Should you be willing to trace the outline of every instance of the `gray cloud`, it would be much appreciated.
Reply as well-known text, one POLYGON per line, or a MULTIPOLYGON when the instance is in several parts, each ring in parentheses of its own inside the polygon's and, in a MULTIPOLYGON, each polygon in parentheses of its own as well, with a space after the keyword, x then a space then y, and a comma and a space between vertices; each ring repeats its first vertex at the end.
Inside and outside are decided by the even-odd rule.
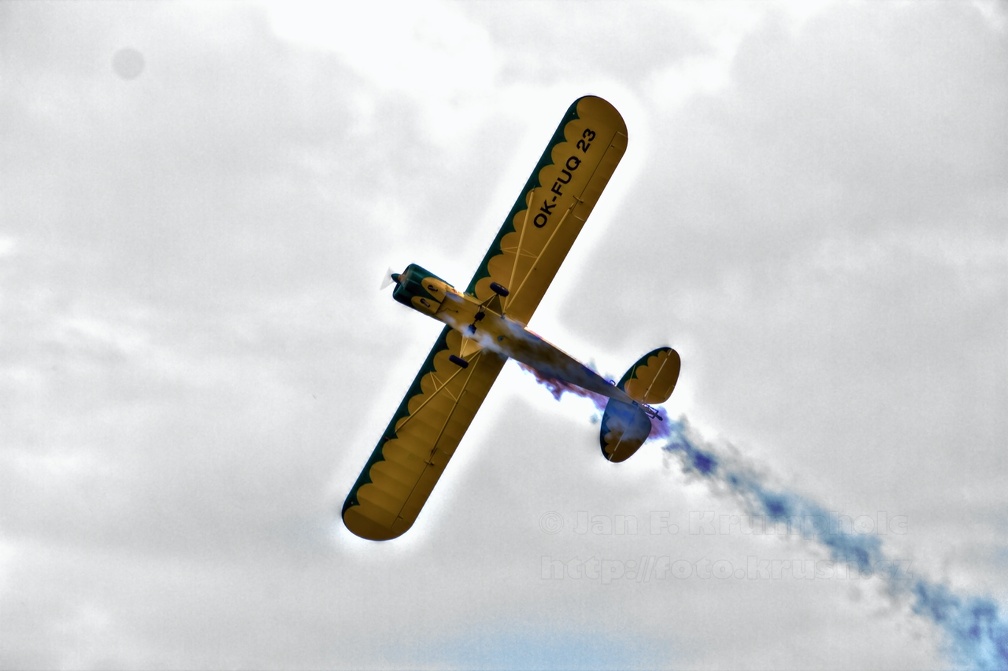
MULTIPOLYGON (((918 667, 942 664, 934 633, 886 608, 868 583, 837 581, 600 581, 542 572, 554 560, 626 562, 671 555, 686 561, 804 558, 806 550, 763 537, 687 534, 690 511, 738 513, 729 502, 671 470, 647 447, 618 470, 600 460, 591 406, 555 401, 520 370, 507 367, 416 526, 400 543, 357 543, 338 523, 337 508, 437 330, 374 291, 385 265, 416 260, 462 285, 506 212, 483 221, 529 122, 515 110, 576 81, 638 108, 630 146, 642 156, 638 175, 611 210, 593 216, 579 263, 562 268, 552 314, 537 315, 544 337, 616 374, 648 348, 668 341, 684 355, 683 377, 670 409, 683 410, 838 509, 908 515, 911 533, 889 540, 917 557, 921 568, 994 593, 1003 592, 1002 491, 1006 353, 1004 37, 967 4, 830 7, 793 32, 783 13, 769 13, 741 42, 724 88, 670 105, 656 75, 716 53, 708 34, 685 13, 642 5, 613 18, 600 6, 480 4, 446 6, 489 34, 500 67, 486 69, 487 82, 457 87, 453 104, 473 113, 471 126, 453 131, 430 110, 445 108, 421 87, 375 81, 349 56, 274 34, 269 12, 246 6, 205 11, 170 5, 3 5, 0 190, 0 408, 0 661, 11 668, 141 667, 636 666, 918 667), (678 535, 575 533, 579 513, 649 519, 658 510, 683 527, 678 535), (112 58, 124 46, 138 49, 146 64, 134 80, 116 76, 112 58), (544 532, 542 519, 555 513, 565 524, 559 533, 544 532)), ((563 108, 543 111, 550 132, 563 108)))

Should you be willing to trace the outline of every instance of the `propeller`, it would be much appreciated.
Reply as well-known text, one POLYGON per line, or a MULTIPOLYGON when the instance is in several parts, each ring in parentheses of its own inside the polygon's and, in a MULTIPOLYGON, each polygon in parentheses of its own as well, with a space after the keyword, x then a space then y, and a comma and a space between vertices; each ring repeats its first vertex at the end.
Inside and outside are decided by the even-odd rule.
POLYGON ((393 275, 397 273, 390 267, 388 267, 385 273, 382 281, 380 286, 380 290, 384 290, 394 282, 393 275))

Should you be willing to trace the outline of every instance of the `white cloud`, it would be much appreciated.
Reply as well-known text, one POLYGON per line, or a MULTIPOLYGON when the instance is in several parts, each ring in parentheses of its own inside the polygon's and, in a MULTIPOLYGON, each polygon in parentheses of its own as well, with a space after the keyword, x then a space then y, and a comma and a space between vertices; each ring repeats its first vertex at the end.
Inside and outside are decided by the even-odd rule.
POLYGON ((876 510, 908 515, 911 533, 884 541, 952 584, 1003 593, 1003 477, 1006 287, 1003 38, 972 5, 949 5, 494 3, 337 6, 138 6, 10 5, 1 24, 4 96, 0 323, 0 499, 0 666, 493 666, 502 660, 628 667, 917 667, 944 664, 937 638, 862 582, 801 580, 544 580, 542 557, 627 563, 664 555, 688 561, 806 560, 815 548, 742 534, 659 536, 573 533, 579 513, 644 518, 660 510, 685 527, 691 512, 740 513, 734 502, 685 477, 648 446, 620 467, 601 460, 591 406, 555 401, 518 368, 507 367, 416 526, 401 541, 380 545, 349 537, 337 510, 439 328, 374 290, 385 265, 415 260, 463 285, 567 105, 586 91, 602 94, 625 113, 631 148, 532 326, 551 340, 616 375, 647 348, 667 341, 684 355, 683 375, 668 411, 683 412, 790 485, 850 514, 876 510), (114 75, 112 55, 127 45, 143 53, 145 71, 129 82, 114 75), (556 512, 565 522, 563 533, 545 533, 540 520, 556 512))
POLYGON ((425 125, 431 129, 444 128, 443 134, 434 138, 441 143, 456 142, 480 121, 480 108, 470 103, 473 95, 491 95, 499 67, 498 57, 484 28, 465 17, 456 4, 443 2, 401 3, 376 2, 355 6, 315 3, 270 3, 267 8, 272 28, 280 38, 297 45, 332 52, 382 98, 405 96, 426 112, 425 125), (446 120, 445 124, 431 124, 432 119, 446 120))
POLYGON ((995 30, 1003 33, 1008 22, 1003 5, 996 0, 973 0, 973 5, 989 23, 995 30))

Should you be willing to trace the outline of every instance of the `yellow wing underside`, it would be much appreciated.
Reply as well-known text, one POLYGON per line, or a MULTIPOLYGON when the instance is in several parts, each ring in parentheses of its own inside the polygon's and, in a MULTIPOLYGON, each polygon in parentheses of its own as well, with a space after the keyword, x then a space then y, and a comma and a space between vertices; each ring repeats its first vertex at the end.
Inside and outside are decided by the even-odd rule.
MULTIPOLYGON (((626 126, 618 112, 606 101, 589 95, 572 104, 470 283, 467 293, 487 302, 496 295, 490 285, 495 282, 509 290, 501 304, 506 315, 524 324, 530 319, 627 147, 626 126)), ((344 523, 355 534, 366 539, 383 540, 397 537, 411 527, 501 369, 506 358, 486 350, 462 356, 463 335, 447 327, 442 332, 342 507, 344 523), (463 369, 448 358, 454 355, 470 363, 463 369)))
POLYGON ((399 536, 411 527, 501 369, 506 358, 489 351, 482 351, 468 356, 469 366, 463 369, 448 359, 451 354, 461 358, 462 335, 446 326, 439 338, 351 493, 343 509, 344 524, 357 536, 374 540, 385 540, 399 536))
POLYGON ((589 96, 578 100, 572 106, 480 266, 467 291, 481 300, 492 299, 491 281, 508 288, 509 294, 503 301, 504 313, 511 318, 527 324, 626 150, 628 137, 625 123, 615 108, 602 99, 589 96))

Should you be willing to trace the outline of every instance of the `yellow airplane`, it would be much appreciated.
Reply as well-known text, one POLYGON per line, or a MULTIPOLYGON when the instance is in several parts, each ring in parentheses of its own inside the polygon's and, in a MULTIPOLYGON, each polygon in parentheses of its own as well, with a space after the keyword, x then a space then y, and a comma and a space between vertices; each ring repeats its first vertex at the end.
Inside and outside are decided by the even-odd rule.
POLYGON ((599 97, 587 96, 573 102, 464 293, 414 263, 392 276, 395 300, 446 324, 344 503, 342 515, 345 526, 358 537, 383 541, 400 536, 411 527, 508 357, 537 370, 544 377, 567 382, 609 399, 602 419, 600 441, 603 455, 612 462, 624 461, 637 451, 651 433, 652 419, 663 421, 658 411, 651 406, 669 399, 680 372, 680 356, 670 347, 657 348, 637 361, 616 385, 525 328, 626 149, 628 138, 625 122, 613 106, 599 97))

